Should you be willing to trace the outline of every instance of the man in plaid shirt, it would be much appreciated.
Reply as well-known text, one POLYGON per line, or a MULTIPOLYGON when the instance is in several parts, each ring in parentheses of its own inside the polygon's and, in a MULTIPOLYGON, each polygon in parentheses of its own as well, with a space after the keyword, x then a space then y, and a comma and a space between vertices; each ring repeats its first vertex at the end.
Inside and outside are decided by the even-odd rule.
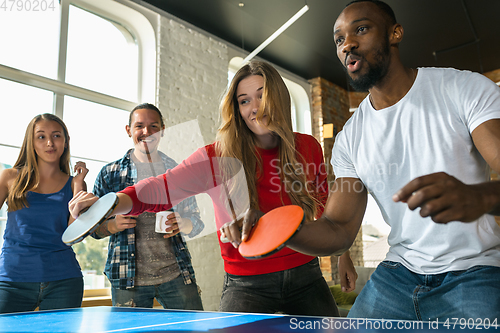
MULTIPOLYGON (((153 307, 154 297, 165 308, 196 310, 203 309, 188 248, 180 232, 192 238, 203 230, 204 224, 201 220, 196 200, 192 196, 173 207, 175 218, 169 217, 172 226, 166 229, 173 231, 164 235, 155 232, 155 214, 147 212, 137 216, 117 216, 106 221, 91 235, 98 239, 109 236, 108 256, 105 269, 105 273, 111 283, 112 298, 113 306, 140 307, 153 307)), ((100 197, 110 192, 117 192, 129 186, 136 184, 139 180, 161 174, 177 165, 175 161, 157 150, 165 126, 161 113, 154 105, 145 103, 137 106, 131 111, 129 123, 126 127, 128 135, 133 139, 135 148, 128 151, 124 157, 103 167, 96 180, 93 193, 100 197)))

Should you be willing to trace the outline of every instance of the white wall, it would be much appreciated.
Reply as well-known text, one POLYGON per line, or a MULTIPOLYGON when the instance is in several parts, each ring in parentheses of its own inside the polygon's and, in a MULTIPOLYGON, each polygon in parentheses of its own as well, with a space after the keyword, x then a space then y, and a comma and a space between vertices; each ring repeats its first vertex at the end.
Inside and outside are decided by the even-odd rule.
MULTIPOLYGON (((168 127, 174 125, 178 125, 165 131, 165 135, 162 141, 168 143, 166 147, 160 149, 179 162, 200 147, 214 141, 219 122, 219 114, 218 105, 227 83, 228 61, 227 48, 225 44, 195 30, 175 19, 160 14, 157 26, 158 53, 157 82, 157 105, 163 113, 168 127)), ((214 215, 211 200, 206 196, 196 196, 206 228, 204 234, 209 231, 208 235, 188 241, 188 246, 192 255, 192 259, 198 283, 202 291, 202 299, 205 310, 218 310, 224 275, 223 264, 215 231, 214 215)))

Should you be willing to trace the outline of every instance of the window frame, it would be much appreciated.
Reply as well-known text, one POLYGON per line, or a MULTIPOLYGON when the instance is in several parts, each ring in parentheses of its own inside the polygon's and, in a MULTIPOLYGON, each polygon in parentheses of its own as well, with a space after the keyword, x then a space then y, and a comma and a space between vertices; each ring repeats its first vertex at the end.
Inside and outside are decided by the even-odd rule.
MULTIPOLYGON (((150 21, 143 12, 125 4, 113 1, 91 0, 59 0, 60 11, 59 44, 57 68, 57 79, 50 78, 0 64, 0 78, 25 85, 53 92, 53 108, 52 113, 64 120, 64 97, 69 96, 119 109, 130 110, 142 101, 154 103, 156 96, 156 34, 150 21), (129 32, 137 44, 139 53, 138 58, 138 91, 137 96, 127 100, 66 83, 65 79, 66 71, 69 13, 70 5, 80 8, 111 22, 116 26, 129 32)), ((85 291, 84 297, 109 297, 109 288, 103 289, 89 289, 85 291)), ((0 146, 20 149, 21 145, 16 146, 0 143, 0 146)), ((72 155, 72 159, 89 158, 72 155)), ((6 221, 5 217, 0 217, 0 221, 6 221)), ((98 160, 98 162, 111 162, 98 160)))
POLYGON ((155 33, 147 18, 135 10, 111 1, 83 0, 60 0, 61 11, 60 22, 60 35, 58 69, 57 79, 52 79, 0 64, 0 78, 54 92, 54 108, 53 113, 63 119, 64 97, 66 95, 121 109, 130 110, 141 101, 154 101, 156 84, 155 76, 156 68, 156 48, 155 33), (130 32, 138 45, 139 51, 139 74, 138 95, 137 99, 126 100, 65 83, 68 29, 69 5, 74 5, 119 25, 130 32))

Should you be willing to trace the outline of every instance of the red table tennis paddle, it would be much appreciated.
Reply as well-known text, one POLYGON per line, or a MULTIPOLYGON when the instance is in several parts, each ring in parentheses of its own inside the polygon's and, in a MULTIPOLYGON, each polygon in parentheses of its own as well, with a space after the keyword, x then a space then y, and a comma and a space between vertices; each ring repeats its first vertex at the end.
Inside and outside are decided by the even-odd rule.
POLYGON ((294 205, 289 205, 276 208, 263 215, 258 221, 253 228, 248 239, 240 244, 239 249, 240 254, 245 258, 250 259, 257 259, 266 257, 275 253, 284 247, 286 242, 299 230, 304 220, 304 213, 301 207, 294 205))

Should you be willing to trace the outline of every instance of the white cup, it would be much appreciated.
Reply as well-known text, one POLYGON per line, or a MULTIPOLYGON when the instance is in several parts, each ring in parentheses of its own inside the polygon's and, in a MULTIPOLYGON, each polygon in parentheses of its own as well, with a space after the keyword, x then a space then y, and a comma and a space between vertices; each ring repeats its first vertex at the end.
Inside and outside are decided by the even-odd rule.
POLYGON ((165 222, 168 220, 167 216, 173 213, 173 211, 162 211, 157 213, 156 214, 156 218, 155 231, 158 233, 171 233, 174 231, 167 231, 165 230, 167 226, 165 222))

